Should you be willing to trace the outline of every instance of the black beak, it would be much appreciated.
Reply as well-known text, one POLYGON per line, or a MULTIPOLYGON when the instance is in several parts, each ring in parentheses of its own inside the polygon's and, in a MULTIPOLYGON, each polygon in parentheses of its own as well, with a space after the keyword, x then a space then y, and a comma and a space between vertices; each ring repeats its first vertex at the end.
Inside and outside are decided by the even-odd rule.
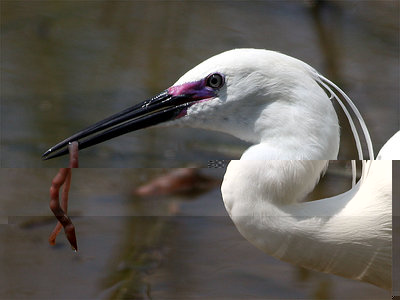
POLYGON ((178 118, 185 114, 187 107, 194 103, 197 99, 191 95, 180 95, 176 96, 172 95, 167 90, 150 99, 138 104, 119 113, 113 115, 77 133, 53 146, 42 155, 42 159, 45 160, 61 156, 68 153, 68 144, 74 141, 78 141, 79 145, 79 150, 95 145, 126 133, 144 128, 178 118))

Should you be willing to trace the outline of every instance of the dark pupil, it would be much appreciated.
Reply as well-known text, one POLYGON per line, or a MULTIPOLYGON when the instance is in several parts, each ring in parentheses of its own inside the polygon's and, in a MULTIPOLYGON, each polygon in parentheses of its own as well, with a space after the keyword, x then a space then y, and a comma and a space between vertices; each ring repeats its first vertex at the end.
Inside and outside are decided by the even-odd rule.
POLYGON ((210 78, 210 85, 214 87, 216 87, 220 85, 220 80, 218 76, 214 75, 210 78))

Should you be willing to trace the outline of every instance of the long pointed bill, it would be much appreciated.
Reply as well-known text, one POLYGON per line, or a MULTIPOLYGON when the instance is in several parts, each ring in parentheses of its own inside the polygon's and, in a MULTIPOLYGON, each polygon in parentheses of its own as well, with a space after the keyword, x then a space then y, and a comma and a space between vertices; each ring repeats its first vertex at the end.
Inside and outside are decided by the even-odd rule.
POLYGON ((98 144, 102 142, 124 134, 130 132, 171 120, 177 119, 185 115, 188 107, 201 100, 209 98, 215 97, 215 90, 206 86, 205 80, 199 80, 201 81, 188 83, 178 86, 174 86, 152 98, 122 111, 92 125, 53 146, 42 155, 42 159, 46 160, 67 154, 68 152, 67 146, 71 142, 78 141, 79 145, 79 150, 98 144))

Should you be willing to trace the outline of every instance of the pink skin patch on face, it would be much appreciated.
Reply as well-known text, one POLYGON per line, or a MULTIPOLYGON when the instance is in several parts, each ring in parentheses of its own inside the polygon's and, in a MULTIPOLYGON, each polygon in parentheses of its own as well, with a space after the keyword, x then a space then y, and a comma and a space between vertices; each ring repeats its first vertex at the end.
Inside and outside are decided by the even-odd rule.
POLYGON ((215 97, 216 95, 216 91, 212 88, 206 85, 206 79, 203 79, 198 81, 185 83, 180 85, 174 86, 171 87, 167 89, 168 93, 173 96, 185 96, 195 101, 198 100, 215 97))
MULTIPOLYGON (((173 96, 180 96, 187 97, 189 105, 209 100, 217 95, 214 89, 206 85, 206 78, 198 81, 185 83, 177 86, 173 86, 167 89, 168 93, 173 96)), ((183 109, 180 113, 176 118, 180 118, 186 115, 188 107, 183 109)))

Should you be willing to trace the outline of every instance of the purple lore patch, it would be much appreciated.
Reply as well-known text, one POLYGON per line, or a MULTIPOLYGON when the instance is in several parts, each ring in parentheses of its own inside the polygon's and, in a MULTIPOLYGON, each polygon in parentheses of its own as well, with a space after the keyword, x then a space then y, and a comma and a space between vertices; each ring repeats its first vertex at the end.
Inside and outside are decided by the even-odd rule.
POLYGON ((216 96, 216 92, 213 88, 206 86, 206 79, 204 79, 194 82, 190 82, 175 86, 173 86, 167 89, 168 93, 173 96, 184 96, 182 95, 189 97, 194 101, 215 97, 216 96))

